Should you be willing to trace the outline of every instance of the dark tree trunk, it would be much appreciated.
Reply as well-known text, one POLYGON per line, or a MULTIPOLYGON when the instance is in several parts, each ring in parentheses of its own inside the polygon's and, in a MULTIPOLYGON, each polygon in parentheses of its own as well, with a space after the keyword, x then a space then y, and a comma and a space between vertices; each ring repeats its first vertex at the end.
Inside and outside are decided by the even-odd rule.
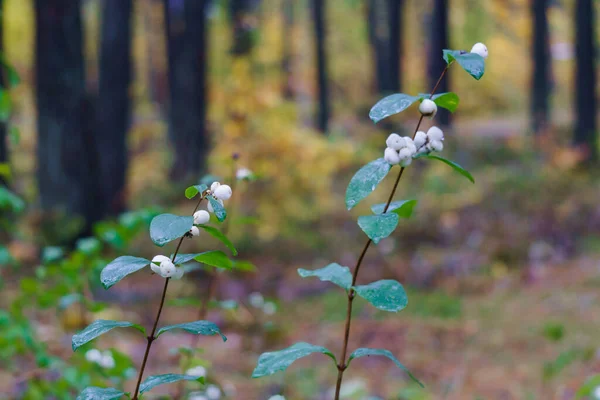
POLYGON ((37 147, 38 164, 37 173, 39 191, 42 208, 63 210, 70 216, 77 215, 83 217, 86 224, 86 232, 95 218, 98 198, 95 194, 95 180, 93 175, 95 159, 93 136, 88 120, 93 111, 89 100, 86 96, 83 53, 82 48, 82 30, 79 0, 35 0, 36 29, 36 59, 35 68, 38 142, 37 147))
POLYGON ((96 148, 99 155, 98 184, 103 206, 102 215, 115 215, 125 210, 125 184, 127 164, 126 134, 129 128, 130 114, 129 88, 131 80, 131 22, 132 0, 103 0, 99 79, 99 96, 97 104, 96 148))
POLYGON ((401 40, 400 37, 401 30, 400 25, 402 5, 402 0, 370 0, 368 3, 368 15, 369 35, 373 52, 373 57, 375 64, 375 79, 377 90, 380 95, 387 94, 400 91, 401 40))
POLYGON ((179 180, 195 179, 204 172, 209 144, 206 127, 208 50, 206 13, 208 4, 208 0, 187 0, 181 1, 165 0, 165 13, 167 30, 169 81, 169 133, 174 149, 174 163, 171 170, 171 178, 179 180))
POLYGON ((533 66, 531 84, 531 117, 532 129, 535 134, 542 132, 548 124, 549 118, 550 75, 550 57, 548 23, 547 14, 548 0, 532 0, 531 9, 533 20, 532 54, 533 62, 533 66))
MULTIPOLYGON (((428 66, 428 79, 430 91, 434 87, 439 77, 446 66, 443 56, 443 50, 449 48, 448 39, 448 0, 434 0, 432 15, 430 16, 431 38, 429 49, 428 66)), ((439 109, 436 117, 441 126, 450 126, 450 116, 449 112, 443 109, 439 109)), ((450 91, 447 76, 440 84, 437 90, 438 93, 450 91)))
POLYGON ((294 0, 282 0, 283 30, 282 45, 283 43, 282 56, 283 87, 282 94, 285 99, 292 99, 294 95, 293 84, 293 44, 294 22, 294 0))
POLYGON ((574 140, 575 144, 585 149, 588 161, 597 160, 596 114, 597 110, 595 65, 596 59, 594 23, 595 23, 593 0, 577 0, 575 5, 576 47, 576 67, 575 86, 576 90, 575 99, 575 125, 574 140))
POLYGON ((231 19, 233 36, 232 47, 231 52, 236 56, 247 55, 251 53, 256 41, 256 31, 257 27, 254 19, 249 17, 258 11, 261 1, 259 0, 230 0, 229 7, 229 15, 231 19))
POLYGON ((316 51, 317 84, 318 90, 318 111, 316 120, 317 128, 325 134, 328 130, 329 117, 330 113, 329 92, 326 49, 326 33, 325 24, 326 4, 325 0, 312 0, 312 15, 314 22, 314 31, 316 51))
MULTIPOLYGON (((0 121, 0 163, 8 163, 7 133, 7 127, 6 122, 0 121)), ((0 54, 4 56, 4 48, 3 41, 4 37, 3 33, 4 25, 4 9, 3 5, 4 1, 0 0, 0 54)), ((0 71, 0 87, 6 89, 5 80, 3 71, 0 71)), ((3 177, 0 173, 0 184, 4 184, 5 182, 3 177)))

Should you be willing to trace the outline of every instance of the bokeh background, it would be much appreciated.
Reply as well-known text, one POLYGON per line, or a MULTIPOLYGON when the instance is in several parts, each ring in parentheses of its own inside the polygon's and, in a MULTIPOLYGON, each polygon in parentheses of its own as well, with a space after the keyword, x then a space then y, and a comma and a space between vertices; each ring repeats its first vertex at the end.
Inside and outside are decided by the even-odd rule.
MULTIPOLYGON (((287 399, 330 399, 336 371, 325 357, 314 356, 297 362, 284 373, 260 380, 249 379, 259 354, 303 340, 340 352, 346 303, 343 293, 321 282, 299 278, 296 268, 318 268, 332 262, 353 266, 365 239, 355 221, 372 204, 385 201, 393 182, 386 181, 363 205, 348 213, 342 201, 349 178, 362 164, 381 156, 389 132, 411 133, 419 117, 416 107, 374 125, 368 118, 369 108, 384 95, 397 92, 416 94, 430 91, 445 64, 441 57, 444 48, 469 50, 475 42, 484 42, 489 50, 485 75, 477 82, 458 67, 452 68, 441 90, 456 92, 462 100, 455 115, 440 112, 432 123, 446 127, 445 156, 460 163, 475 175, 475 186, 441 163, 416 162, 406 173, 396 198, 419 199, 413 215, 368 254, 359 280, 398 279, 409 293, 409 306, 399 314, 382 313, 358 301, 349 347, 387 347, 426 384, 425 390, 412 385, 387 359, 357 359, 346 374, 345 399, 549 399, 600 398, 600 341, 600 183, 597 172, 598 2, 591 0, 73 0, 3 0, 2 4, 2 89, 0 93, 0 399, 72 399, 87 385, 131 387, 145 348, 145 339, 126 331, 110 333, 73 354, 70 336, 96 319, 132 320, 148 327, 152 323, 163 284, 159 277, 140 271, 106 292, 98 280, 100 269, 120 254, 151 257, 160 252, 148 238, 148 222, 160 212, 188 213, 192 206, 183 196, 184 188, 203 179, 234 184, 237 169, 250 168, 254 179, 236 182, 229 209, 228 235, 237 246, 247 270, 222 273, 208 317, 221 326, 229 341, 201 338, 197 352, 184 364, 178 346, 188 346, 191 338, 183 333, 155 343, 148 372, 164 373, 194 366, 204 366, 209 384, 219 388, 219 398, 255 400, 283 393, 287 399), (106 351, 114 363, 99 363, 86 356, 93 347, 106 351)), ((196 270, 171 286, 163 324, 192 320, 207 289, 207 272, 196 270)), ((209 398, 205 388, 189 383, 162 387, 147 398, 209 398)), ((185 243, 185 252, 201 251, 220 245, 207 237, 185 243)))

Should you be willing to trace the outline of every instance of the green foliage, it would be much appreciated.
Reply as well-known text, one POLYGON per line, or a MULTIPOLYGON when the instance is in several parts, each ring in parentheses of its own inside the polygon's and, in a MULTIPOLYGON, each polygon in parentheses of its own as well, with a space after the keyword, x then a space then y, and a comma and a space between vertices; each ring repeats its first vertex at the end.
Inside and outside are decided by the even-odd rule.
POLYGON ((358 219, 358 225, 372 241, 376 244, 393 233, 398 224, 399 216, 394 213, 386 213, 384 214, 369 216, 360 216, 358 219))
POLYGON ((125 321, 101 320, 96 320, 91 324, 80 332, 72 336, 72 345, 73 351, 77 350, 80 347, 103 334, 113 329, 118 328, 132 327, 144 334, 146 329, 137 324, 125 321))
POLYGON ((187 199, 191 199, 195 197, 196 195, 200 193, 201 194, 209 188, 206 184, 199 184, 201 185, 196 185, 188 187, 185 191, 185 195, 187 199))
POLYGON ((0 185, 0 210, 8 212, 15 212, 17 213, 23 211, 25 207, 24 201, 12 192, 5 187, 0 185))
POLYGON ((350 210, 377 188, 377 186, 387 175, 391 168, 390 164, 382 158, 380 158, 365 165, 353 176, 346 190, 345 201, 347 209, 350 210))
POLYGON ((457 172, 466 178, 473 183, 475 183, 475 181, 472 175, 466 170, 458 164, 439 156, 429 154, 431 155, 421 155, 414 158, 423 158, 434 159, 442 162, 448 165, 454 169, 457 172))
POLYGON ((349 290, 352 284, 352 275, 349 268, 336 263, 332 263, 325 267, 320 269, 314 270, 298 269, 298 273, 302 278, 311 277, 318 277, 322 281, 329 281, 347 290, 349 290))
POLYGON ((485 69, 485 62, 484 58, 479 55, 474 53, 470 53, 458 50, 443 50, 443 55, 444 59, 449 66, 454 60, 468 73, 474 78, 478 80, 484 75, 485 69))
POLYGON ((157 245, 161 247, 174 240, 181 238, 189 232, 193 225, 193 216, 179 216, 171 214, 162 214, 153 218, 153 219, 150 225, 150 235, 153 242, 157 245))
POLYGON ((408 108, 417 101, 419 100, 419 96, 413 96, 401 93, 397 93, 386 97, 377 102, 371 109, 369 115, 370 119, 375 123, 376 123, 392 115, 400 113, 408 108))
POLYGON ((121 398, 125 393, 121 391, 111 388, 88 387, 82 392, 77 396, 76 400, 112 400, 121 398))
POLYGON ((252 375, 253 378, 257 378, 274 374, 276 372, 285 370, 294 362, 299 359, 314 353, 321 353, 328 356, 336 362, 335 356, 327 349, 323 347, 314 345, 304 342, 299 342, 285 349, 279 351, 263 353, 259 358, 257 365, 252 375))
POLYGON ((390 351, 383 349, 359 348, 353 352, 350 356, 348 362, 348 366, 353 359, 354 359, 366 356, 381 356, 386 357, 392 361, 393 361, 396 366, 406 372, 413 381, 423 388, 425 386, 401 363, 390 351))
MULTIPOLYGON (((436 104, 437 106, 448 110, 451 112, 455 112, 458 107, 460 101, 459 97, 456 93, 450 92, 446 92, 444 93, 434 94, 431 98, 436 104)), ((430 98, 430 94, 419 94, 420 100, 426 99, 430 98)))
MULTIPOLYGON (((391 202, 388 208, 387 213, 393 212, 402 218, 409 218, 412 216, 413 210, 417 203, 417 200, 400 200, 398 201, 391 202)), ((374 205, 370 209, 376 214, 382 214, 385 209, 386 203, 374 205)))
POLYGON ((232 242, 228 239, 226 235, 221 232, 221 231, 214 227, 206 225, 199 225, 200 229, 201 228, 207 232, 211 235, 219 240, 229 248, 233 255, 237 257, 238 253, 235 247, 232 242))
POLYGON ((173 325, 165 326, 159 329, 155 337, 158 337, 163 333, 173 330, 183 330, 189 333, 196 335, 206 335, 204 336, 220 335, 224 342, 228 339, 221 333, 221 332, 217 325, 209 321, 193 321, 195 322, 182 323, 173 325))
POLYGON ((212 196, 207 196, 208 201, 209 201, 211 206, 213 209, 214 213, 218 220, 218 221, 222 222, 226 219, 227 215, 225 208, 221 204, 217 199, 212 196))
POLYGON ((211 266, 218 268, 231 269, 233 268, 233 263, 227 256, 223 251, 209 251, 202 253, 196 254, 193 258, 195 261, 211 266))
POLYGON ((144 393, 149 391, 155 387, 160 385, 178 382, 183 380, 188 381, 194 381, 204 383, 204 377, 176 374, 164 374, 162 375, 158 375, 150 376, 144 380, 140 387, 140 393, 144 393))
POLYGON ((591 400, 599 400, 599 396, 596 396, 595 391, 600 385, 600 375, 595 375, 588 378, 582 386, 578 390, 576 394, 576 399, 588 398, 591 400))
POLYGON ((554 342, 559 342, 564 338, 565 334, 565 326, 561 323, 549 322, 544 325, 543 330, 543 336, 547 339, 554 342))
POLYGON ((354 286, 356 294, 365 299, 375 307, 384 311, 397 312, 403 309, 407 306, 408 302, 407 294, 401 284, 394 280, 381 280, 365 285, 354 286))
POLYGON ((575 362, 585 357, 585 352, 578 348, 573 348, 568 350, 561 352, 555 360, 545 363, 543 367, 543 376, 544 380, 548 380, 554 378, 559 374, 566 368, 575 362))
POLYGON ((132 256, 121 256, 111 262, 102 270, 100 278, 101 282, 105 289, 108 289, 127 276, 149 265, 150 261, 146 259, 132 256))

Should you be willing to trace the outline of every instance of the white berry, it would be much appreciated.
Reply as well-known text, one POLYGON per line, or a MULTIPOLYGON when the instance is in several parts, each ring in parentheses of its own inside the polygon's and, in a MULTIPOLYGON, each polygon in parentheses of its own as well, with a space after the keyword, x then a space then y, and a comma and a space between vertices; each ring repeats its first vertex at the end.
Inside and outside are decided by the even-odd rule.
POLYGON ((150 266, 152 271, 157 274, 160 274, 160 266, 162 262, 170 262, 169 258, 163 255, 158 255, 153 258, 151 263, 150 266))
POLYGON ((165 278, 167 278, 171 277, 176 274, 177 270, 177 267, 169 260, 170 261, 165 261, 161 262, 160 269, 160 275, 165 278))
POLYGON ((430 142, 431 149, 434 151, 441 152, 443 149, 443 142, 441 141, 434 140, 430 142))
POLYGON ((177 280, 181 279, 184 273, 184 271, 183 267, 179 266, 180 267, 175 267, 175 271, 172 276, 173 279, 177 279, 177 280))
POLYGON ((419 110, 423 116, 431 117, 432 118, 436 115, 437 111, 437 106, 435 102, 429 99, 424 99, 419 106, 419 110))
POLYGON ((226 185, 219 185, 221 186, 217 187, 215 191, 213 191, 213 195, 217 198, 221 200, 228 200, 232 195, 232 190, 230 186, 226 185))
POLYGON ((394 149, 388 146, 385 150, 384 154, 384 158, 388 163, 392 165, 396 165, 400 163, 400 158, 398 153, 399 152, 394 149))
POLYGON ((405 140, 399 135, 395 133, 391 133, 393 134, 390 134, 386 141, 386 144, 388 148, 392 148, 394 150, 398 151, 403 147, 405 146, 405 140))
POLYGON ((418 131, 415 135, 413 142, 415 145, 417 149, 419 149, 425 144, 427 140, 427 136, 425 132, 421 131, 418 131))
POLYGON ((251 170, 247 168, 243 167, 241 168, 239 168, 236 172, 236 179, 240 180, 247 179, 251 178, 253 174, 251 170))
POLYGON ((197 237, 200 235, 200 231, 198 227, 194 226, 190 229, 190 234, 191 232, 192 236, 197 237))
POLYGON ((200 210, 195 212, 193 216, 195 225, 200 225, 208 223, 210 219, 210 214, 205 210, 200 210))
POLYGON ((429 141, 443 141, 444 139, 443 131, 439 128, 435 126, 433 126, 428 130, 427 135, 428 139, 429 137, 429 141))
POLYGON ((479 55, 484 58, 484 59, 488 57, 488 50, 486 46, 482 43, 477 43, 472 47, 471 52, 479 55))
POLYGON ((214 192, 220 185, 220 183, 218 182, 213 182, 210 187, 211 192, 215 193, 214 192))

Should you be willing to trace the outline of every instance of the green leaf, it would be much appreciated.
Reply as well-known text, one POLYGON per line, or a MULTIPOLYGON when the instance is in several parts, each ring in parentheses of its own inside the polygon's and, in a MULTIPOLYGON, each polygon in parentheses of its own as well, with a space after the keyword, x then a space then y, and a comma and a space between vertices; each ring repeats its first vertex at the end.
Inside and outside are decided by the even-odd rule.
POLYGON ((326 348, 303 342, 299 342, 285 349, 279 351, 263 353, 259 358, 256 368, 253 372, 252 377, 255 378, 271 375, 279 371, 283 371, 295 361, 299 359, 307 356, 313 353, 321 353, 331 357, 335 361, 335 356, 326 348))
POLYGON ((76 400, 111 400, 118 399, 125 395, 125 393, 116 389, 110 388, 88 387, 81 392, 77 397, 76 400))
POLYGON ((206 225, 199 225, 200 227, 219 240, 228 247, 234 256, 238 256, 238 252, 233 244, 221 231, 214 227, 206 225))
POLYGON ((588 396, 592 396, 597 388, 600 387, 600 375, 594 375, 594 376, 587 378, 585 382, 578 390, 576 394, 576 399, 586 398, 588 396))
MULTIPOLYGON (((431 98, 436 104, 439 107, 445 108, 451 112, 455 112, 459 104, 459 97, 456 93, 450 92, 446 92, 444 93, 434 94, 431 98)), ((429 99, 431 94, 419 94, 421 103, 423 99, 429 99)))
POLYGON ((158 375, 150 376, 144 380, 140 387, 140 393, 144 393, 151 390, 155 387, 160 385, 172 383, 184 380, 189 381, 196 381, 204 384, 204 377, 176 374, 165 374, 163 375, 158 375))
POLYGON ((444 49, 443 52, 443 57, 447 64, 457 61, 462 68, 473 77, 477 80, 481 79, 484 74, 485 70, 485 62, 484 58, 479 55, 475 53, 466 52, 458 50, 452 50, 444 49))
POLYGON ((179 216, 171 214, 162 214, 153 218, 150 225, 150 235, 153 242, 157 245, 162 247, 167 243, 173 240, 180 238, 190 231, 193 225, 193 216, 179 216))
POLYGON ((7 90, 0 89, 0 121, 5 122, 9 120, 11 114, 12 108, 12 100, 10 94, 7 90))
POLYGON ((0 184, 0 210, 15 212, 21 212, 25 208, 25 204, 23 200, 16 195, 5 187, 0 184))
POLYGON ((83 345, 105 333, 115 328, 133 327, 143 333, 145 333, 145 329, 139 325, 126 321, 102 320, 97 320, 72 337, 72 347, 74 352, 83 345))
MULTIPOLYGON (((417 200, 399 200, 391 203, 386 213, 396 213, 399 217, 404 218, 409 218, 412 216, 413 210, 416 204, 417 204, 417 200)), ((376 214, 382 214, 385 209, 386 202, 381 204, 373 205, 370 209, 376 214)))
POLYGON ((5 162, 0 162, 0 178, 2 178, 6 181, 10 180, 12 175, 11 168, 9 164, 5 162))
POLYGON ((325 267, 320 269, 314 270, 298 269, 298 273, 302 278, 311 277, 318 277, 322 281, 329 281, 347 290, 352 286, 352 275, 349 268, 336 263, 332 263, 325 267))
POLYGON ((472 175, 466 170, 458 164, 439 156, 430 154, 428 155, 420 155, 414 158, 426 158, 438 160, 442 162, 443 162, 451 167, 460 174, 467 178, 467 179, 473 183, 475 183, 475 181, 472 175))
POLYGON ((358 219, 358 225, 376 245, 379 241, 389 236, 394 231, 398 224, 399 220, 398 214, 392 213, 388 213, 371 216, 360 216, 358 219))
POLYGON ((215 215, 220 222, 223 222, 226 218, 227 214, 225 209, 217 199, 212 196, 207 196, 207 198, 211 205, 213 209, 215 215))
POLYGON ((257 267, 251 262, 244 260, 232 260, 233 264, 233 269, 246 272, 253 272, 257 270, 257 267))
POLYGON ((416 96, 411 96, 406 94, 398 93, 383 98, 372 107, 369 114, 370 118, 375 124, 383 119, 392 115, 397 114, 405 110, 420 98, 416 96))
POLYGON ((232 262, 223 251, 208 251, 206 252, 197 254, 194 258, 195 261, 208 265, 219 268, 231 269, 233 266, 232 262))
POLYGON ((347 209, 350 210, 377 188, 377 185, 386 177, 392 166, 382 158, 379 158, 362 167, 352 178, 346 190, 345 201, 347 209))
POLYGON ((384 311, 397 312, 403 309, 407 306, 408 302, 407 294, 401 284, 394 280, 380 280, 366 285, 355 286, 354 289, 356 293, 377 308, 384 311))
POLYGON ((366 356, 382 356, 386 357, 394 362, 395 365, 407 373, 411 379, 423 388, 425 386, 401 363, 390 351, 383 349, 362 348, 358 348, 351 354, 348 361, 348 366, 353 359, 354 359, 366 356))
POLYGON ((196 185, 188 187, 185 191, 185 195, 187 199, 191 199, 195 197, 197 194, 202 193, 209 188, 208 187, 208 186, 204 184, 199 184, 201 185, 196 185))
POLYGON ((180 329, 192 334, 197 335, 201 335, 210 336, 219 334, 225 343, 227 339, 221 332, 217 325, 209 321, 195 321, 193 322, 183 323, 179 324, 166 326, 159 329, 156 337, 160 336, 162 333, 170 331, 176 329, 180 329))
POLYGON ((0 55, 0 63, 7 73, 9 87, 13 87, 19 84, 20 82, 20 78, 15 68, 10 64, 9 64, 4 55, 0 55))
POLYGON ((130 256, 121 256, 109 263, 101 272, 100 278, 101 282, 105 289, 108 289, 130 274, 134 273, 150 264, 149 260, 142 258, 130 256))

